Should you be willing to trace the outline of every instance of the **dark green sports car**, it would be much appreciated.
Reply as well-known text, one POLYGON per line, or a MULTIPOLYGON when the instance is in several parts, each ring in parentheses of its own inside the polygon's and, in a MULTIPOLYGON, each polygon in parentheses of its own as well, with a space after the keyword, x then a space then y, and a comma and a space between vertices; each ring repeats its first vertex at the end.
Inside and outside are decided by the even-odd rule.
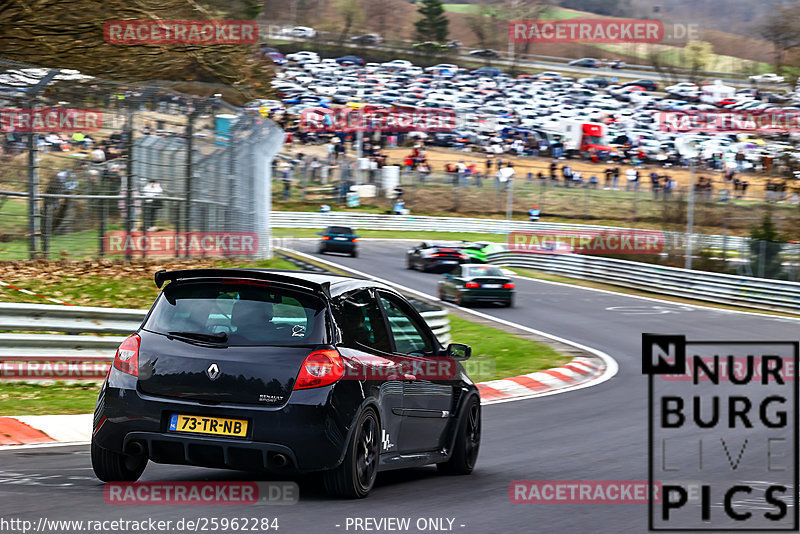
POLYGON ((441 300, 446 301, 451 300, 460 306, 478 302, 497 302, 509 307, 513 306, 515 284, 498 267, 480 264, 461 264, 448 273, 444 274, 444 279, 438 283, 438 295, 441 300))

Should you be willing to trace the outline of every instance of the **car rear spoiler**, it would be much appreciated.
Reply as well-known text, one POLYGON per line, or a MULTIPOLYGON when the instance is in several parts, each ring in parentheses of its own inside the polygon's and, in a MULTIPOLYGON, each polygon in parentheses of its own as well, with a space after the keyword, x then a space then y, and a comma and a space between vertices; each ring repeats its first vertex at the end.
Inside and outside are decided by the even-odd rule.
POLYGON ((330 298, 330 281, 320 283, 282 274, 278 272, 246 269, 191 269, 171 271, 160 270, 155 273, 154 278, 156 286, 160 289, 165 282, 179 280, 203 278, 243 278, 268 281, 303 287, 323 294, 326 298, 330 298))

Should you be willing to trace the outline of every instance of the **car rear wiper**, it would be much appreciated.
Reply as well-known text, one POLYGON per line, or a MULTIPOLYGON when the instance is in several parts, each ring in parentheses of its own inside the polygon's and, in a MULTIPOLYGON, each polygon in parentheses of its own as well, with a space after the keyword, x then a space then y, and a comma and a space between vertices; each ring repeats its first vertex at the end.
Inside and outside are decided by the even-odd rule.
POLYGON ((183 331, 169 331, 168 334, 172 336, 185 337, 185 338, 194 339, 211 342, 225 342, 228 338, 227 332, 220 332, 213 334, 209 334, 197 332, 183 331))

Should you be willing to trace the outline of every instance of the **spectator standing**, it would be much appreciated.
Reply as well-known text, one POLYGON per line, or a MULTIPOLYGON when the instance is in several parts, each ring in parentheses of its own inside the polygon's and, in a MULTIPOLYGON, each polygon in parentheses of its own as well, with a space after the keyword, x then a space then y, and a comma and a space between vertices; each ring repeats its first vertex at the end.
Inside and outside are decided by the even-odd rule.
POLYGON ((143 187, 142 194, 144 199, 143 214, 143 220, 142 229, 149 232, 155 230, 155 224, 158 210, 161 206, 162 200, 158 199, 163 193, 163 189, 157 179, 153 178, 143 187))

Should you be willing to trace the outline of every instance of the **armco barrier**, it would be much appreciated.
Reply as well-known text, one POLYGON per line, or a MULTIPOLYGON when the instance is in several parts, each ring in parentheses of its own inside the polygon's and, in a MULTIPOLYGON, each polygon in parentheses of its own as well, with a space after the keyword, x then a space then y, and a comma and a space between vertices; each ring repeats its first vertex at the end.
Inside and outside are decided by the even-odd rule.
MULTIPOLYGON (((0 379, 34 380, 49 379, 102 379, 118 347, 127 335, 138 329, 148 310, 143 310, 32 304, 0 303, 0 379), (28 362, 28 370, 34 374, 22 374, 19 370, 20 362, 28 362), (52 334, 39 332, 64 332, 68 334, 52 334), (32 368, 30 362, 41 364, 32 368), (99 333, 120 335, 100 336, 99 333)), ((423 303, 414 303, 421 310, 421 314, 439 340, 445 345, 450 339, 450 326, 446 310, 430 307, 423 303)))
MULTIPOLYGON (((409 231, 464 232, 505 234, 511 231, 560 231, 571 230, 596 232, 607 230, 612 231, 633 230, 620 227, 558 223, 519 221, 499 219, 486 219, 455 217, 439 217, 408 215, 363 214, 341 212, 332 212, 326 213, 312 212, 271 211, 271 226, 278 228, 323 228, 330 225, 348 226, 357 229, 409 231)), ((738 236, 706 235, 695 234, 694 239, 696 248, 709 248, 722 249, 724 244, 729 250, 742 250, 746 243, 745 239, 738 236)), ((683 246, 685 234, 678 232, 663 232, 664 236, 665 246, 683 246)))
POLYGON ((595 281, 657 293, 724 304, 776 311, 800 313, 800 283, 689 270, 630 261, 574 254, 533 254, 500 252, 488 255, 488 261, 502 266, 531 269, 570 277, 595 281))

